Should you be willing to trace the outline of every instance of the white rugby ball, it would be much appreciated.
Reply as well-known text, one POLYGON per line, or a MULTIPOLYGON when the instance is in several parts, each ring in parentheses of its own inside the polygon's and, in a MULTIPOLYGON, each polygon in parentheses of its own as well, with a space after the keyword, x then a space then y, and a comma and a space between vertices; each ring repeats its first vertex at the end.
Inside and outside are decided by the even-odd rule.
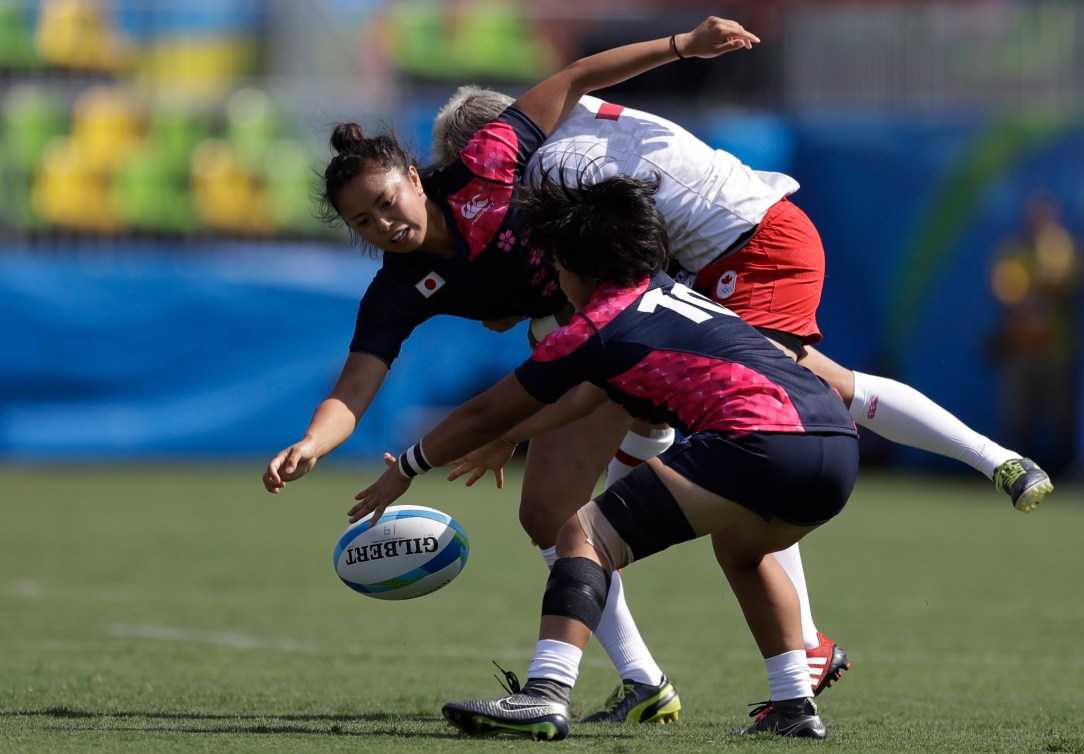
POLYGON ((339 540, 334 550, 334 565, 339 578, 353 590, 370 597, 388 600, 403 600, 423 596, 444 587, 462 571, 468 559, 469 545, 467 534, 459 523, 443 512, 420 505, 388 506, 374 527, 370 527, 371 514, 348 527, 339 540))

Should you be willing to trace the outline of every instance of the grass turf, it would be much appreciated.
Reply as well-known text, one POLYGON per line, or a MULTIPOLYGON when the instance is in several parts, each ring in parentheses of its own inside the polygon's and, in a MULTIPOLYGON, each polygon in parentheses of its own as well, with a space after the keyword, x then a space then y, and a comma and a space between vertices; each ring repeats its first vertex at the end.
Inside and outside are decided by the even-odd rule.
MULTIPOLYGON (((518 472, 499 494, 488 481, 470 490, 441 482, 438 472, 417 481, 404 501, 430 505, 455 515, 469 532, 472 548, 466 571, 442 592, 399 604, 361 597, 338 582, 330 558, 352 496, 373 474, 328 464, 277 497, 261 491, 258 463, 245 467, 91 468, 0 467, 4 503, 0 537, 0 751, 101 752, 476 752, 507 751, 541 744, 510 738, 471 739, 457 735, 439 716, 442 701, 501 695, 491 659, 523 676, 535 641, 545 569, 516 523, 518 472)), ((1079 543, 1084 520, 1081 489, 1061 488, 1034 513, 1024 517, 979 477, 942 479, 864 473, 844 514, 804 542, 803 550, 818 626, 846 647, 855 668, 819 699, 832 735, 827 742, 727 738, 728 730, 746 723, 745 705, 767 696, 763 667, 737 607, 704 541, 684 545, 626 570, 627 595, 647 642, 682 694, 681 720, 669 726, 573 726, 571 737, 553 747, 621 752, 781 751, 918 752, 1084 752, 1084 558, 1079 543)), ((602 651, 589 646, 573 701, 574 718, 593 711, 617 680, 602 651)))

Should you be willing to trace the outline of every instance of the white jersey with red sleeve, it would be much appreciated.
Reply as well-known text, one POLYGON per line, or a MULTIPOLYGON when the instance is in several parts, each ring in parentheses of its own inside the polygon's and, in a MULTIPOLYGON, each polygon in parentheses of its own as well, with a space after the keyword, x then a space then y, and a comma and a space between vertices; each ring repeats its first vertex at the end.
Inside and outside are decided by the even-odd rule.
POLYGON ((675 259, 689 272, 697 272, 755 228, 772 206, 799 188, 798 182, 786 174, 753 170, 730 153, 712 148, 679 125, 655 115, 585 96, 538 150, 528 164, 529 181, 536 182, 542 171, 565 171, 566 180, 575 181, 581 173, 591 182, 618 175, 647 179, 658 173, 662 181, 654 200, 665 219, 675 259))

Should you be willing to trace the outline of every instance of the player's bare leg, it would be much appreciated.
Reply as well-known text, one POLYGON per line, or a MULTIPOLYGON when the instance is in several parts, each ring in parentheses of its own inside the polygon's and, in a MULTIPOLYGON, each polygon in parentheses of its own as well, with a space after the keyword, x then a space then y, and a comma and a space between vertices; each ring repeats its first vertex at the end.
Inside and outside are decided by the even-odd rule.
MULTIPOLYGON (((772 556, 757 556, 764 549, 784 546, 800 533, 807 533, 811 528, 797 527, 774 520, 746 519, 727 530, 715 533, 716 550, 719 561, 733 589, 764 659, 769 681, 769 698, 750 714, 756 719, 750 726, 733 731, 732 736, 766 732, 823 739, 828 733, 807 690, 802 692, 804 673, 811 673, 808 653, 793 651, 796 640, 801 640, 799 611, 792 579, 772 556)), ((783 550, 796 548, 796 543, 783 550)))
MULTIPOLYGON (((592 497, 595 486, 632 422, 627 413, 613 404, 606 404, 589 416, 555 432, 533 439, 529 447, 520 512, 521 524, 539 547, 550 568, 556 559, 554 543, 561 524, 580 506, 592 497)), ((673 686, 656 662, 641 635, 625 599, 621 574, 614 572, 604 611, 595 636, 614 664, 620 680, 614 691, 599 710, 586 717, 584 722, 667 722, 677 718, 681 700, 673 686)), ((644 439, 660 453, 662 443, 649 437, 644 439)), ((653 430, 649 425, 643 425, 648 434, 653 430)))
MULTIPOLYGON (((806 658, 810 671, 810 682, 816 696, 841 679, 843 673, 852 667, 844 649, 818 629, 812 615, 811 604, 799 544, 796 543, 775 553, 774 557, 789 577, 798 597, 806 658)), ((797 362, 803 356, 776 340, 769 339, 771 343, 797 362)), ((712 540, 718 562, 722 565, 727 545, 718 541, 714 534, 712 540)), ((842 382, 846 381, 849 371, 835 363, 831 362, 840 371, 834 376, 842 382)))
POLYGON ((543 549, 552 548, 562 525, 572 514, 593 497, 595 488, 620 442, 633 421, 623 409, 612 403, 606 403, 587 416, 562 428, 533 438, 528 448, 519 515, 521 525, 536 545, 543 549))
POLYGON ((768 676, 770 696, 753 725, 733 732, 738 735, 771 731, 786 736, 824 738, 828 733, 814 703, 806 652, 804 648, 798 599, 792 580, 770 553, 786 550, 815 528, 788 524, 777 518, 765 521, 737 504, 704 489, 655 460, 648 463, 673 496, 696 536, 710 532, 717 545, 717 558, 729 581, 764 660, 768 676))

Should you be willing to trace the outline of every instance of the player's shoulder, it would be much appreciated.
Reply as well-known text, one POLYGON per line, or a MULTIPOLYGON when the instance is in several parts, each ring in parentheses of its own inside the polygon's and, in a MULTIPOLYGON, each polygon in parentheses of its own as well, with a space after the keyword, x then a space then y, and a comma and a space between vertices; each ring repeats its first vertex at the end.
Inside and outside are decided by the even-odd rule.
POLYGON ((538 148, 545 138, 538 126, 524 113, 513 106, 504 111, 498 118, 486 124, 475 132, 459 154, 459 161, 472 174, 488 180, 511 180, 518 162, 524 160, 538 148))
POLYGON ((576 313, 568 324, 561 327, 548 334, 532 351, 531 360, 541 362, 546 362, 558 360, 567 356, 581 347, 597 333, 597 329, 591 321, 581 313, 576 313))

